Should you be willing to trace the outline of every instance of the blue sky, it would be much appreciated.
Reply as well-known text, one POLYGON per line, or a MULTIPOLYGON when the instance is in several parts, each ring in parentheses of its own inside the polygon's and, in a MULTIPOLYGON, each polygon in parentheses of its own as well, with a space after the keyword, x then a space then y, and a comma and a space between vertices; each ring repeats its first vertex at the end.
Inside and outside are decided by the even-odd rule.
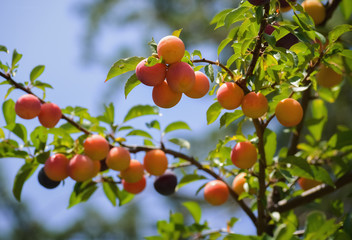
MULTIPOLYGON (((46 65, 45 71, 39 79, 50 83, 55 89, 48 89, 46 100, 53 102, 63 108, 67 106, 80 106, 88 108, 93 116, 102 113, 101 101, 108 104, 111 100, 115 105, 117 122, 121 121, 131 106, 138 104, 153 104, 151 96, 152 88, 140 85, 132 91, 127 100, 119 93, 104 102, 104 95, 109 87, 114 86, 111 82, 103 83, 110 67, 96 64, 85 65, 82 56, 81 42, 85 27, 84 22, 74 9, 76 2, 67 0, 55 1, 34 0, 30 1, 11 0, 2 3, 2 11, 0 18, 2 25, 0 41, 0 45, 4 45, 12 52, 15 48, 23 55, 15 80, 23 82, 28 80, 30 71, 37 65, 46 65)), ((77 206, 67 210, 69 196, 74 182, 68 179, 64 187, 49 191, 39 185, 35 175, 25 184, 22 196, 22 201, 30 204, 30 209, 37 214, 37 218, 52 228, 62 228, 73 222, 82 212, 82 206, 77 206)), ((206 125, 205 113, 213 97, 208 97, 204 100, 194 100, 183 96, 181 102, 175 107, 169 110, 161 110, 162 116, 158 119, 164 127, 172 121, 181 120, 187 122, 194 131, 189 133, 182 133, 183 137, 200 136, 206 136, 204 129, 206 125)), ((135 42, 130 40, 131 36, 138 36, 139 29, 127 29, 121 28, 110 34, 106 33, 98 40, 106 44, 101 44, 101 50, 107 53, 114 39, 122 43, 135 42)), ((15 174, 22 164, 22 160, 14 159, 1 159, 6 180, 10 192, 15 174)), ((204 209, 205 215, 212 227, 224 227, 227 219, 222 216, 228 214, 228 209, 212 209, 204 209)), ((87 204, 104 206, 101 210, 104 215, 112 216, 120 211, 117 206, 113 208, 100 190, 87 204)), ((163 204, 164 198, 152 192, 152 182, 148 182, 148 192, 136 197, 134 201, 145 206, 148 210, 148 205, 152 205, 156 202, 163 204)), ((235 229, 242 233, 253 233, 253 228, 249 227, 248 221, 244 220, 235 225, 235 229)), ((153 219, 168 219, 169 209, 164 209, 153 214, 153 219)), ((38 119, 25 121, 18 118, 18 122, 25 124, 29 130, 38 125, 38 119)), ((216 59, 215 51, 206 49, 201 52, 210 59, 216 59)), ((15 100, 22 94, 19 90, 15 90, 9 96, 15 100)), ((144 50, 143 42, 135 47, 136 55, 144 50)), ((164 30, 154 36, 156 40, 170 33, 164 30)), ((6 91, 6 86, 0 86, 0 98, 4 98, 6 91)), ((193 186, 183 188, 184 193, 192 194, 193 186)), ((10 61, 11 56, 1 53, 0 59, 10 61)), ((0 230, 6 228, 6 224, 0 216, 0 230)), ((144 123, 144 119, 131 122, 138 125, 144 123)), ((218 127, 218 122, 207 128, 213 129, 218 127)), ((241 212, 232 215, 242 216, 241 212)), ((186 46, 187 50, 192 51, 193 49, 186 46)), ((0 121, 3 127, 3 117, 0 121)), ((235 211, 235 207, 230 208, 235 211)))

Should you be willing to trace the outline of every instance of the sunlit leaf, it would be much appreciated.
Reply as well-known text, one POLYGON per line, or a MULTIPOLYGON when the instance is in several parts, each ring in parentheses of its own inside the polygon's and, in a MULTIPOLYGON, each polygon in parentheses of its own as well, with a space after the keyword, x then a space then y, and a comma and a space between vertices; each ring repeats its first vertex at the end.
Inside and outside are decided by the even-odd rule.
POLYGON ((189 201, 187 202, 183 202, 182 205, 188 209, 188 210, 191 214, 193 218, 196 223, 199 223, 201 218, 201 209, 198 203, 193 201, 189 201))
POLYGON ((184 129, 187 130, 191 130, 191 129, 188 125, 188 124, 182 121, 179 121, 171 123, 165 128, 164 133, 165 134, 172 131, 184 129))
POLYGON ((21 194, 24 183, 28 180, 29 177, 34 173, 38 166, 37 164, 27 163, 25 163, 19 170, 16 175, 14 182, 13 188, 12 190, 15 197, 18 201, 21 201, 21 194))
POLYGON ((156 107, 155 107, 148 105, 138 105, 133 107, 132 107, 126 115, 123 121, 124 122, 126 122, 130 120, 141 116, 150 115, 158 115, 159 113, 159 109, 156 107))
POLYGON ((45 70, 45 66, 43 65, 39 65, 37 66, 31 71, 30 76, 30 81, 32 82, 38 78, 43 72, 45 70))
POLYGON ((125 85, 124 90, 125 98, 127 99, 128 94, 137 86, 141 83, 138 79, 135 73, 127 80, 127 81, 125 85))
POLYGON ((142 57, 138 57, 134 56, 136 57, 124 58, 126 59, 121 59, 114 63, 112 67, 110 69, 106 78, 105 82, 115 77, 130 71, 136 70, 135 69, 138 63, 144 59, 146 58, 142 57))

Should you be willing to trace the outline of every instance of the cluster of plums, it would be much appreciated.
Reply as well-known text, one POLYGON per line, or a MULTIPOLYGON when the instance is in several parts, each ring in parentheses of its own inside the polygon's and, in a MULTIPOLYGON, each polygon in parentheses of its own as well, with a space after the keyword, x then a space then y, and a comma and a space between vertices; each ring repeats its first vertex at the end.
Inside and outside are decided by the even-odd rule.
POLYGON ((128 192, 133 194, 137 194, 143 191, 146 186, 146 182, 145 171, 151 175, 157 176, 154 183, 154 187, 160 194, 169 195, 174 192, 177 184, 177 179, 175 174, 170 171, 166 171, 168 167, 168 161, 165 153, 161 150, 157 149, 146 152, 144 159, 143 164, 137 160, 131 159, 130 152, 125 147, 114 147, 110 148, 108 141, 103 137, 99 135, 92 135, 85 140, 84 145, 84 154, 76 154, 70 159, 60 153, 55 154, 49 157, 46 161, 43 168, 39 173, 38 178, 39 182, 46 188, 55 188, 63 180, 69 177, 78 182, 82 182, 90 179, 96 176, 100 171, 104 170, 104 166, 113 170, 120 172, 120 176, 122 180, 123 189, 128 192))
POLYGON ((170 108, 176 105, 180 100, 183 93, 190 98, 202 98, 209 90, 209 81, 206 75, 199 71, 194 72, 193 68, 187 63, 181 61, 185 53, 185 46, 182 40, 175 36, 166 36, 159 41, 157 48, 158 57, 162 59, 162 63, 158 63, 152 66, 148 66, 147 59, 142 60, 136 67, 136 76, 143 84, 153 87, 152 96, 154 103, 158 106, 164 108, 170 108))
POLYGON ((15 111, 18 116, 24 119, 32 119, 37 117, 42 126, 48 128, 54 128, 61 118, 62 114, 61 110, 56 104, 52 103, 44 103, 42 104, 40 100, 35 96, 31 94, 27 94, 21 96, 16 102, 15 107, 15 111))

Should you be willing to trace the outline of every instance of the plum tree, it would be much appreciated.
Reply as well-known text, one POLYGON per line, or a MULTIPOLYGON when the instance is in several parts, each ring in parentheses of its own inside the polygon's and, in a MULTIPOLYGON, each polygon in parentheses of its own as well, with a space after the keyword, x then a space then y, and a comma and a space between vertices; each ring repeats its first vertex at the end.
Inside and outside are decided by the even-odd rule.
POLYGON ((78 182, 82 182, 91 179, 94 174, 96 170, 96 167, 93 162, 89 157, 84 155, 77 154, 71 158, 68 165, 68 173, 70 177, 74 180, 78 182))
POLYGON ((152 150, 147 152, 145 155, 143 164, 145 169, 148 173, 152 175, 159 176, 163 174, 166 170, 168 166, 168 160, 165 154, 162 150, 156 149, 157 150, 152 150))
POLYGON ((248 117, 253 118, 257 118, 261 117, 267 112, 268 108, 268 102, 265 96, 261 93, 249 92, 251 93, 246 94, 243 98, 241 107, 244 114, 248 117))
POLYGON ((60 181, 55 181, 49 178, 46 174, 43 167, 39 172, 38 175, 38 180, 40 184, 44 187, 48 189, 52 189, 57 187, 60 183, 60 181))
POLYGON ((160 107, 165 108, 170 108, 174 106, 181 100, 182 94, 183 93, 178 93, 174 91, 171 89, 166 81, 165 81, 160 84, 154 87, 152 93, 152 97, 155 104, 160 107))
POLYGON ((220 86, 217 92, 217 99, 220 105, 224 108, 228 110, 232 110, 235 109, 241 105, 242 100, 244 96, 244 93, 241 87, 236 84, 237 83, 231 82, 226 82, 220 86))
POLYGON ((122 180, 123 178, 126 182, 133 183, 140 181, 143 178, 144 174, 144 168, 142 164, 137 160, 133 159, 131 159, 129 166, 126 170, 120 172, 121 174, 122 180))
POLYGON ((302 4, 303 9, 311 16, 316 26, 317 25, 318 25, 324 21, 326 16, 326 11, 324 6, 321 2, 320 0, 305 0, 302 4))
POLYGON ((96 160, 100 160, 104 159, 108 155, 110 148, 108 141, 103 137, 99 135, 92 135, 85 140, 84 145, 84 154, 91 158, 89 159, 96 160))
POLYGON ((143 59, 136 67, 136 75, 139 81, 148 86, 155 86, 161 83, 165 80, 166 76, 166 69, 167 69, 166 65, 162 63, 158 63, 152 66, 147 66, 147 59, 143 59))
POLYGON ((109 168, 118 171, 122 171, 126 170, 129 166, 131 158, 130 155, 130 153, 126 148, 122 147, 113 147, 109 152, 106 159, 106 163, 109 168))
POLYGON ((343 76, 340 74, 336 72, 331 68, 321 63, 318 69, 318 73, 316 75, 317 82, 321 87, 330 88, 334 87, 341 83, 343 76))
POLYGON ((133 194, 137 194, 141 192, 145 189, 146 185, 146 179, 144 175, 142 178, 142 179, 134 183, 130 183, 125 181, 124 178, 122 181, 123 189, 128 192, 133 194))
POLYGON ((63 180, 68 177, 68 168, 69 160, 65 155, 58 153, 51 156, 45 161, 44 168, 45 173, 48 177, 49 178, 54 181, 59 181, 63 180))
POLYGON ((283 126, 287 127, 291 127, 295 126, 300 123, 303 117, 303 110, 300 103, 296 100, 292 98, 288 98, 281 100, 277 105, 275 109, 275 114, 277 119, 283 126))
POLYGON ((154 187, 156 191, 162 195, 168 196, 169 195, 173 194, 177 185, 177 179, 176 175, 172 172, 170 171, 166 171, 165 173, 157 177, 156 178, 154 182, 154 187))
POLYGON ((184 93, 192 89, 192 88, 195 83, 195 73, 191 66, 188 64, 184 62, 177 62, 170 65, 166 74, 166 80, 170 88, 175 92, 180 93, 184 93))
POLYGON ((39 99, 35 96, 31 94, 25 94, 27 95, 23 95, 17 99, 15 106, 15 111, 18 116, 24 119, 32 119, 38 116, 40 112, 41 108, 41 103, 39 99))
POLYGON ((209 90, 209 81, 206 75, 203 73, 199 71, 196 71, 195 74, 195 82, 192 88, 189 90, 185 92, 185 95, 191 98, 200 98, 206 95, 209 90))
POLYGON ((244 191, 245 193, 244 185, 246 182, 246 175, 248 175, 244 172, 243 172, 239 174, 233 179, 232 185, 232 189, 239 195, 241 195, 244 191))
POLYGON ((227 186, 223 181, 217 180, 212 180, 205 185, 204 190, 204 199, 209 203, 212 205, 216 206, 224 204, 227 200, 229 195, 229 191, 227 186))
POLYGON ((231 152, 231 157, 232 163, 236 166, 241 169, 246 169, 250 168, 254 165, 257 160, 257 151, 256 147, 250 142, 246 141, 244 142, 238 142, 233 148, 231 152))
POLYGON ((181 61, 182 57, 184 56, 185 50, 185 46, 182 40, 179 38, 175 36, 166 36, 161 39, 157 45, 157 51, 159 58, 162 58, 165 63, 168 64, 172 64, 181 61))
POLYGON ((321 182, 311 179, 301 177, 301 178, 297 179, 299 180, 297 181, 301 188, 305 191, 315 187, 321 184, 321 182))
POLYGON ((39 115, 38 114, 38 119, 42 126, 46 127, 47 128, 51 128, 55 127, 61 118, 62 114, 61 109, 56 104, 52 103, 45 103, 41 105, 41 109, 39 115))

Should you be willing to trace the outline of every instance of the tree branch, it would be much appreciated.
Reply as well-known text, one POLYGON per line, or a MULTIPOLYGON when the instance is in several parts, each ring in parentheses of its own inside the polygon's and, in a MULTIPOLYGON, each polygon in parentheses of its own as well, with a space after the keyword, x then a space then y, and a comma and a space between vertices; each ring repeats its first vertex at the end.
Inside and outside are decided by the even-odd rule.
POLYGON ((258 34, 256 38, 256 42, 255 47, 253 51, 253 57, 248 68, 244 79, 241 80, 240 83, 241 86, 245 86, 247 81, 248 81, 248 78, 253 75, 253 70, 254 72, 255 67, 260 55, 260 51, 262 48, 262 37, 265 30, 267 23, 268 25, 267 19, 269 15, 270 8, 270 4, 265 4, 264 8, 265 10, 265 12, 262 20, 261 21, 260 28, 258 34))
POLYGON ((208 60, 204 58, 203 59, 191 60, 193 63, 205 62, 210 64, 219 66, 220 67, 226 71, 235 82, 235 77, 232 71, 224 65, 218 61, 214 61, 208 60))
POLYGON ((335 186, 335 187, 329 186, 331 185, 322 184, 306 191, 302 193, 303 194, 299 196, 288 200, 281 200, 278 204, 271 207, 270 211, 273 212, 285 212, 306 204, 324 196, 335 191, 340 188, 350 183, 352 183, 352 172, 349 172, 334 182, 335 186))
POLYGON ((326 16, 323 22, 318 25, 320 26, 324 26, 327 22, 332 16, 335 10, 338 6, 340 4, 341 0, 329 0, 327 5, 325 7, 326 12, 326 16))
MULTIPOLYGON (((189 162, 198 168, 198 169, 207 173, 216 179, 223 181, 227 186, 229 190, 230 194, 236 201, 256 226, 257 221, 256 217, 250 208, 246 204, 243 200, 239 200, 238 195, 234 191, 220 176, 210 169, 206 168, 199 162, 195 158, 173 150, 162 147, 159 148, 146 146, 134 146, 126 145, 120 142, 119 144, 124 147, 128 148, 131 153, 135 153, 143 151, 149 151, 155 149, 160 149, 164 151, 164 152, 173 156, 176 158, 181 158, 189 162)), ((9 74, 5 74, 0 71, 0 76, 8 80, 10 84, 17 88, 22 90, 37 97, 31 90, 24 87, 20 84, 13 80, 9 74)), ((66 120, 68 122, 81 131, 88 135, 92 134, 92 133, 75 122, 64 115, 62 115, 62 119, 66 120)), ((38 97, 38 98, 42 103, 46 102, 38 97)))
POLYGON ((264 129, 262 125, 260 123, 258 119, 253 119, 254 127, 255 125, 257 135, 259 140, 258 144, 258 148, 260 157, 259 162, 259 174, 258 178, 259 184, 259 191, 257 199, 258 214, 257 225, 257 235, 261 235, 265 232, 267 227, 266 222, 266 216, 265 212, 266 206, 265 201, 266 203, 266 195, 265 197, 266 187, 265 181, 266 175, 265 171, 266 169, 266 161, 264 145, 264 129))

